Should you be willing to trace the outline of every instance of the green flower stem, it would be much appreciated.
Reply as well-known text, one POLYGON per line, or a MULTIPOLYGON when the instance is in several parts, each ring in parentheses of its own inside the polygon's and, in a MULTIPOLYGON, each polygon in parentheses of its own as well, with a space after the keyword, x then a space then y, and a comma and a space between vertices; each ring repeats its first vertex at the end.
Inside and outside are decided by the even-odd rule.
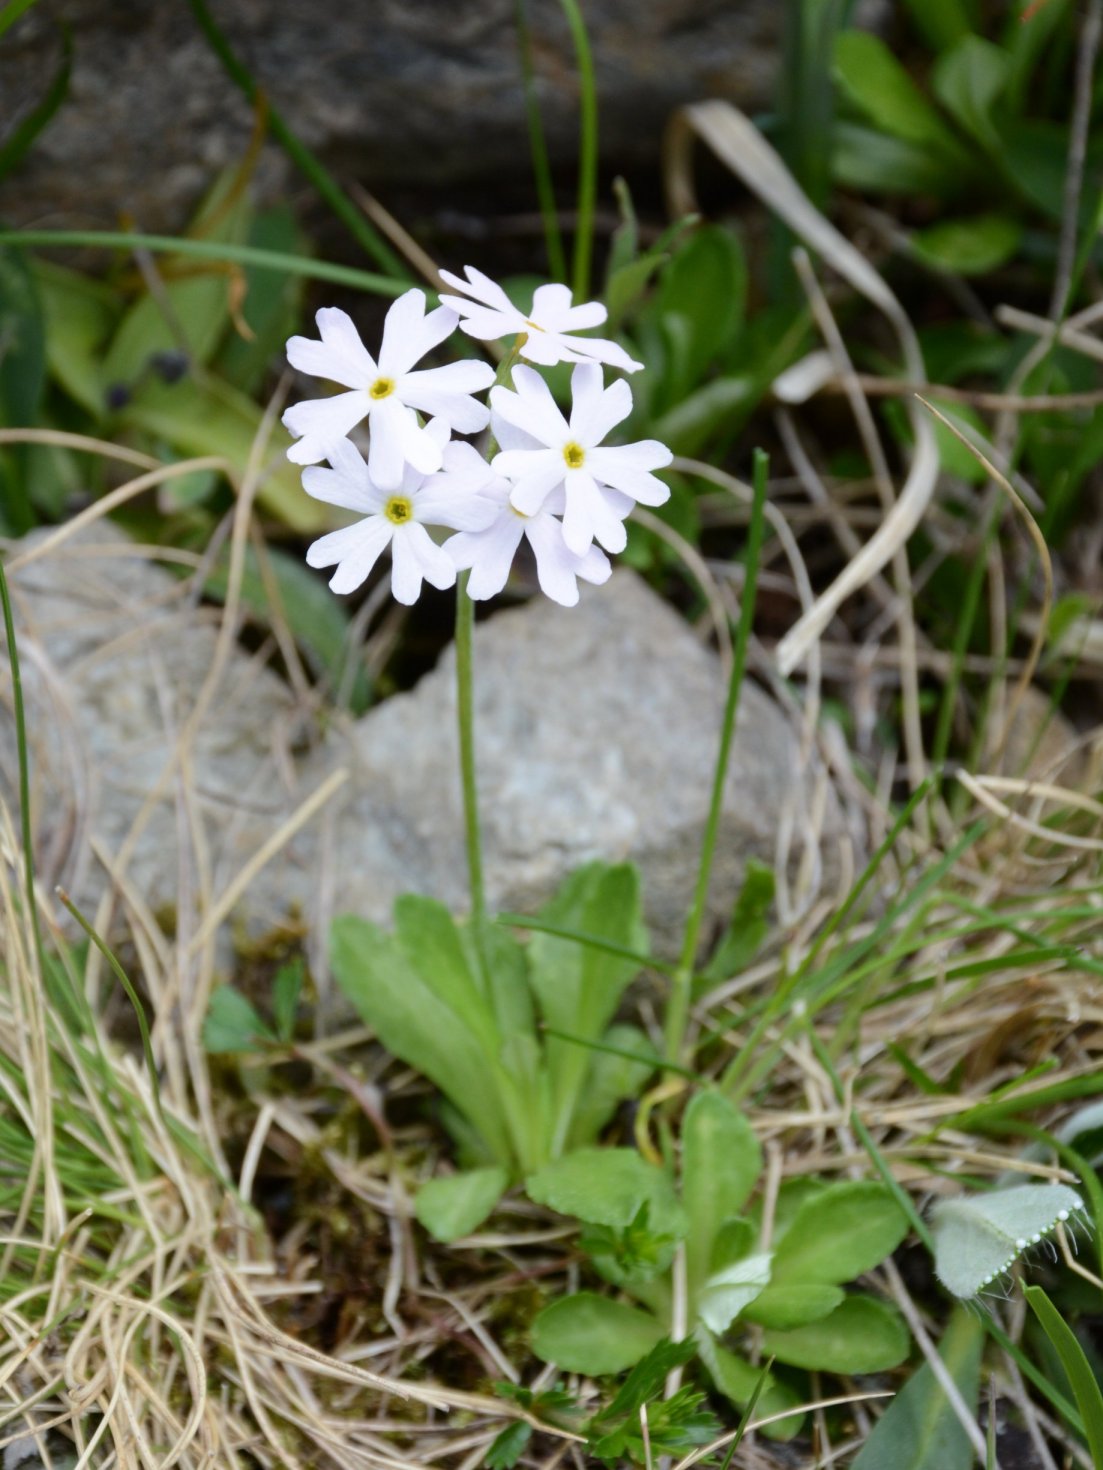
POLYGON ((552 177, 535 85, 531 31, 526 0, 515 0, 516 27, 518 36, 527 123, 534 179, 542 218, 550 273, 555 280, 567 284, 567 262, 560 230, 552 177))
POLYGON ((753 473, 753 498, 746 553, 746 569, 741 608, 708 815, 703 838, 694 897, 685 932, 679 964, 672 981, 665 1026, 666 1058, 671 1063, 682 1063, 695 960, 708 897, 731 748, 753 622, 758 569, 764 534, 764 516, 769 460, 765 451, 755 450, 753 473))
POLYGON ((46 975, 45 956, 35 892, 34 861, 31 816, 29 760, 20 664, 8 583, 4 570, 0 564, 0 596, 11 676, 19 778, 19 797, 27 913, 34 937, 40 975, 46 975))
POLYGON ((559 0, 570 30, 578 68, 580 95, 580 131, 577 217, 573 259, 573 292, 576 303, 583 301, 589 294, 594 218, 597 186, 598 136, 598 116, 596 86, 591 48, 579 0, 559 0))
POLYGON ((467 594, 469 572, 462 572, 457 580, 455 636, 459 749, 472 922, 481 953, 486 919, 486 907, 482 855, 481 826, 479 820, 474 735, 473 656, 474 602, 467 594))

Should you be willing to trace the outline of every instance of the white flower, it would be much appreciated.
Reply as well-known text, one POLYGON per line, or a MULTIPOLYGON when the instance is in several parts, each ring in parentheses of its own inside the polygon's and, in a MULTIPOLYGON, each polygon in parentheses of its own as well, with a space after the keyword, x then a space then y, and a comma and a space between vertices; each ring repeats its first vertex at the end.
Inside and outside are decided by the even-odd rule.
POLYGON ((396 600, 410 606, 418 599, 423 579, 442 590, 455 584, 455 562, 429 537, 426 524, 467 531, 480 531, 495 517, 495 506, 477 493, 476 481, 455 454, 471 446, 448 443, 448 425, 435 419, 425 429, 442 452, 443 470, 428 476, 408 465, 398 488, 378 487, 359 451, 347 439, 331 446, 327 454, 333 468, 309 467, 303 472, 303 488, 316 499, 362 514, 363 520, 321 537, 309 547, 306 559, 311 567, 338 567, 329 584, 334 592, 349 593, 361 585, 389 544, 392 557, 391 588, 396 600))
POLYGON ((368 465, 372 480, 378 487, 397 488, 407 463, 427 475, 441 468, 441 446, 419 424, 415 409, 438 418, 463 434, 483 429, 488 421, 488 410, 469 395, 489 387, 495 373, 488 363, 465 361, 413 372, 413 365, 451 333, 459 318, 449 307, 439 307, 425 315, 425 294, 414 288, 396 300, 386 314, 378 362, 366 350, 349 315, 337 308, 322 308, 315 316, 322 341, 296 336, 287 343, 288 360, 300 371, 340 383, 350 391, 327 398, 302 402, 287 409, 283 423, 298 440, 288 451, 288 458, 299 464, 311 464, 328 457, 328 451, 366 417, 371 431, 368 465))
POLYGON ((581 557, 595 540, 611 553, 623 550, 627 537, 622 523, 635 501, 654 507, 669 499, 670 489, 649 471, 667 466, 673 458, 668 447, 652 439, 615 447, 601 445, 606 434, 631 413, 632 395, 627 383, 621 379, 605 390, 600 365, 580 364, 572 373, 573 400, 569 424, 564 418, 543 379, 533 370, 520 365, 512 373, 517 392, 498 386, 491 390, 492 432, 503 447, 492 463, 494 470, 514 483, 510 503, 528 517, 545 507, 553 492, 563 491, 563 536, 568 549, 581 557))
POLYGON ((580 556, 567 549, 561 523, 552 512, 563 499, 562 492, 554 492, 545 507, 526 517, 510 504, 511 482, 497 475, 469 446, 456 446, 470 451, 481 463, 485 472, 480 493, 495 509, 495 518, 482 530, 460 532, 443 544, 458 570, 471 569, 467 592, 475 601, 493 597, 503 589, 520 542, 526 537, 534 554, 539 585, 548 598, 564 606, 575 606, 579 599, 577 578, 596 584, 604 583, 612 573, 607 556, 595 545, 580 556))
POLYGON ((471 266, 466 267, 467 280, 443 270, 440 276, 463 296, 440 295, 441 301, 465 318, 460 324, 463 331, 480 340, 492 340, 516 334, 528 334, 518 354, 529 361, 546 366, 562 362, 597 361, 632 373, 644 365, 634 360, 616 343, 605 339, 576 337, 576 332, 605 323, 607 310, 599 301, 572 306, 572 294, 565 285, 542 285, 535 290, 532 307, 527 315, 512 304, 502 287, 471 266))

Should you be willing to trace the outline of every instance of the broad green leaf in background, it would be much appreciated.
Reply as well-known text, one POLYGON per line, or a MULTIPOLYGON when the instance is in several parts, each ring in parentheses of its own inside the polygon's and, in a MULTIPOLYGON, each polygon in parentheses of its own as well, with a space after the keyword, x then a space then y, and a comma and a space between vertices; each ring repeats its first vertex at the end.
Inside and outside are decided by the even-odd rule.
POLYGON ((896 196, 928 195, 946 201, 959 193, 967 175, 943 155, 922 144, 909 142, 861 124, 840 119, 834 129, 831 165, 834 182, 851 189, 896 196))
MULTIPOLYGON (((226 337, 213 364, 216 371, 244 393, 254 395, 260 391, 274 364, 283 365, 286 339, 297 329, 303 282, 302 277, 248 267, 242 273, 244 293, 241 303, 241 317, 253 336, 245 337, 235 327, 226 337)), ((289 205, 281 204, 260 213, 251 222, 246 243, 250 246, 284 254, 307 254, 305 242, 289 205)))
POLYGON ((626 1023, 615 1023, 601 1038, 602 1044, 629 1055, 618 1055, 604 1051, 592 1051, 586 1085, 577 1100, 567 1142, 568 1148, 576 1148, 592 1142, 611 1119, 618 1105, 625 1100, 638 1097, 655 1067, 651 1062, 630 1060, 631 1054, 646 1056, 652 1052, 651 1040, 641 1029, 626 1023))
MULTIPOLYGON (((742 1409, 749 1402, 762 1375, 761 1369, 720 1345, 705 1328, 699 1327, 695 1335, 701 1359, 719 1392, 742 1409)), ((790 1389, 769 1372, 756 1406, 756 1417, 764 1418, 798 1405, 801 1399, 790 1389)), ((799 1432, 803 1422, 803 1414, 797 1413, 766 1427, 763 1431, 765 1437, 784 1441, 790 1439, 799 1432)))
POLYGON ((881 1184, 870 1181, 842 1181, 819 1191, 798 1207, 791 1224, 775 1248, 773 1280, 777 1286, 812 1283, 837 1284, 850 1281, 883 1261, 906 1236, 910 1223, 891 1193, 881 1184))
POLYGON ((999 156, 1002 150, 1001 133, 993 118, 993 110, 1010 76, 1010 57, 1004 49, 971 33, 939 58, 932 73, 932 87, 939 99, 963 129, 994 155, 999 156))
POLYGON ((974 26, 967 0, 905 0, 905 5, 911 14, 918 29, 928 43, 938 51, 951 45, 970 33, 974 26))
POLYGON ((535 1202, 593 1224, 619 1228, 630 1225, 645 1202, 649 1207, 649 1225, 654 1231, 684 1236, 687 1223, 668 1174, 631 1149, 594 1147, 576 1150, 552 1162, 527 1178, 525 1188, 535 1202))
POLYGON ((734 1262, 708 1277, 698 1290, 693 1300, 698 1318, 715 1334, 722 1334, 740 1314, 757 1299, 770 1280, 770 1253, 759 1253, 734 1262))
POLYGON ((607 1299, 590 1292, 579 1292, 574 1295, 558 1299, 540 1312, 533 1322, 531 1344, 537 1356, 567 1371, 595 1375, 618 1373, 632 1366, 663 1339, 665 1333, 656 1319, 641 1309, 607 1299))
POLYGON ((662 272, 654 306, 656 316, 669 336, 679 323, 684 342, 676 356, 680 359, 676 380, 666 386, 675 401, 700 380, 706 368, 738 334, 744 315, 747 284, 746 262, 738 237, 726 226, 710 225, 699 228, 673 256, 662 272))
POLYGON ((943 154, 949 159, 963 160, 963 148, 955 135, 882 40, 871 32, 849 29, 837 37, 834 50, 834 70, 843 92, 868 119, 889 135, 943 154))
POLYGON ((913 233, 910 238, 911 248, 924 260, 939 269, 962 275, 982 275, 997 269, 1007 263, 1017 252, 1023 235, 1023 228, 1020 222, 1005 215, 985 214, 942 221, 913 233))
POLYGON ((509 1181, 505 1170, 499 1167, 488 1167, 431 1179, 418 1190, 414 1206, 417 1219, 435 1239, 447 1243, 468 1235, 487 1218, 505 1191, 509 1181))
POLYGON ((79 273, 43 260, 36 260, 33 267, 46 318, 46 345, 50 372, 72 398, 97 420, 103 416, 107 405, 105 383, 102 370, 103 349, 118 319, 120 307, 115 293, 105 286, 79 273))
POLYGON ((302 958, 297 957, 280 967, 273 982, 272 1005, 277 1034, 281 1041, 292 1041, 304 979, 304 968, 302 958))
POLYGON ((736 1106, 717 1092, 701 1091, 692 1099, 684 1115, 682 1134, 681 1196, 690 1222, 686 1243, 687 1289, 691 1303, 710 1274, 713 1245, 721 1225, 741 1212, 762 1170, 762 1151, 753 1129, 736 1106))
POLYGON ((203 1045, 210 1054, 243 1052, 255 1049, 258 1043, 270 1043, 276 1038, 249 1000, 231 985, 220 985, 212 992, 203 1028, 203 1045))
POLYGON ((870 1296, 851 1294, 828 1316, 803 1326, 785 1331, 767 1330, 763 1338, 763 1351, 780 1362, 801 1368, 847 1374, 881 1372, 897 1366, 906 1358, 909 1350, 909 1335, 903 1319, 893 1307, 870 1296))
POLYGON ((730 921, 704 971, 703 979, 708 982, 724 980, 740 973, 754 958, 769 932, 769 911, 774 899, 776 879, 772 868, 752 858, 748 860, 743 880, 730 921))
MULTIPOLYGON (((974 1450, 970 1440, 928 1363, 924 1363, 901 1389, 878 1422, 853 1463, 853 1470, 932 1470, 969 1470, 974 1464, 974 1450)), ((970 1412, 975 1412, 978 1397, 981 1357, 985 1334, 979 1320, 960 1307, 952 1315, 939 1345, 940 1355, 970 1412)))
POLYGON ((13 247, 5 247, 0 250, 0 420, 7 426, 29 426, 35 424, 45 383, 46 364, 45 317, 34 275, 23 252, 13 247))
POLYGON ((784 1330, 816 1321, 826 1316, 842 1303, 845 1294, 840 1286, 821 1283, 768 1286, 742 1313, 746 1320, 767 1327, 784 1330))

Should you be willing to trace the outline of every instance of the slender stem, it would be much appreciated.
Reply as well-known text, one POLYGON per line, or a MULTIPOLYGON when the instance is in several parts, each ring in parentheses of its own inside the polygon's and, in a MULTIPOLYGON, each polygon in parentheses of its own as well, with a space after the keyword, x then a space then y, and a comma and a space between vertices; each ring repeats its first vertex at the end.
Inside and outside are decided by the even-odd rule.
POLYGON ((459 750, 472 921, 481 952, 483 931, 486 923, 486 907, 483 871, 481 831, 478 807, 474 736, 473 657, 474 602, 466 593, 470 573, 464 572, 457 579, 455 633, 459 750))
POLYGON ((576 301, 581 301, 589 294, 594 220, 597 186, 598 137, 598 116, 596 86, 591 48, 579 0, 560 0, 571 34, 578 69, 580 93, 580 132, 577 218, 573 262, 573 292, 576 301))
POLYGON ((405 283, 374 273, 294 254, 216 241, 130 232, 63 230, 0 230, 0 245, 78 247, 157 251, 282 272, 349 286, 369 292, 397 297, 408 288, 405 283))
POLYGON ((19 793, 25 885, 28 914, 35 940, 36 956, 41 974, 45 976, 45 955, 35 894, 34 863, 31 817, 29 762, 20 664, 8 583, 2 564, 0 564, 0 596, 11 676, 19 774, 19 793))
POLYGON ((674 977, 668 1004, 665 1031, 667 1060, 681 1063, 687 1024, 694 963, 707 904, 712 868, 718 836, 731 748, 753 622, 758 569, 764 533, 764 516, 769 460, 764 450, 755 450, 753 474, 753 498, 746 553, 743 594, 708 814, 703 838, 694 897, 686 927, 679 965, 674 977))
POLYGON ((536 90, 530 25, 526 0, 516 0, 515 9, 528 133, 534 178, 544 229, 549 270, 554 279, 565 284, 568 279, 567 263, 559 223, 553 183, 536 90))

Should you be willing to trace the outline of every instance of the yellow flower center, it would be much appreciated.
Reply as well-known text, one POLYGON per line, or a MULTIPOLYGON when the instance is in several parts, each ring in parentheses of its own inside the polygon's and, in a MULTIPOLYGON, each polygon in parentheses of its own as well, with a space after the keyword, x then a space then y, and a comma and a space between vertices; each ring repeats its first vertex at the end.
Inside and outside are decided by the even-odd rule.
POLYGON ((509 509, 515 516, 523 520, 526 520, 530 518, 527 514, 518 509, 509 501, 509 509))
POLYGON ((384 514, 394 525, 399 526, 409 522, 413 517, 413 509, 411 500, 407 497, 399 495, 394 495, 389 498, 384 508, 384 514))
POLYGON ((379 377, 372 384, 368 390, 370 399, 377 401, 384 399, 392 394, 395 388, 394 380, 386 377, 379 377))
POLYGON ((574 470, 582 467, 585 460, 585 450, 577 442, 571 441, 563 447, 563 456, 568 468, 574 470))

